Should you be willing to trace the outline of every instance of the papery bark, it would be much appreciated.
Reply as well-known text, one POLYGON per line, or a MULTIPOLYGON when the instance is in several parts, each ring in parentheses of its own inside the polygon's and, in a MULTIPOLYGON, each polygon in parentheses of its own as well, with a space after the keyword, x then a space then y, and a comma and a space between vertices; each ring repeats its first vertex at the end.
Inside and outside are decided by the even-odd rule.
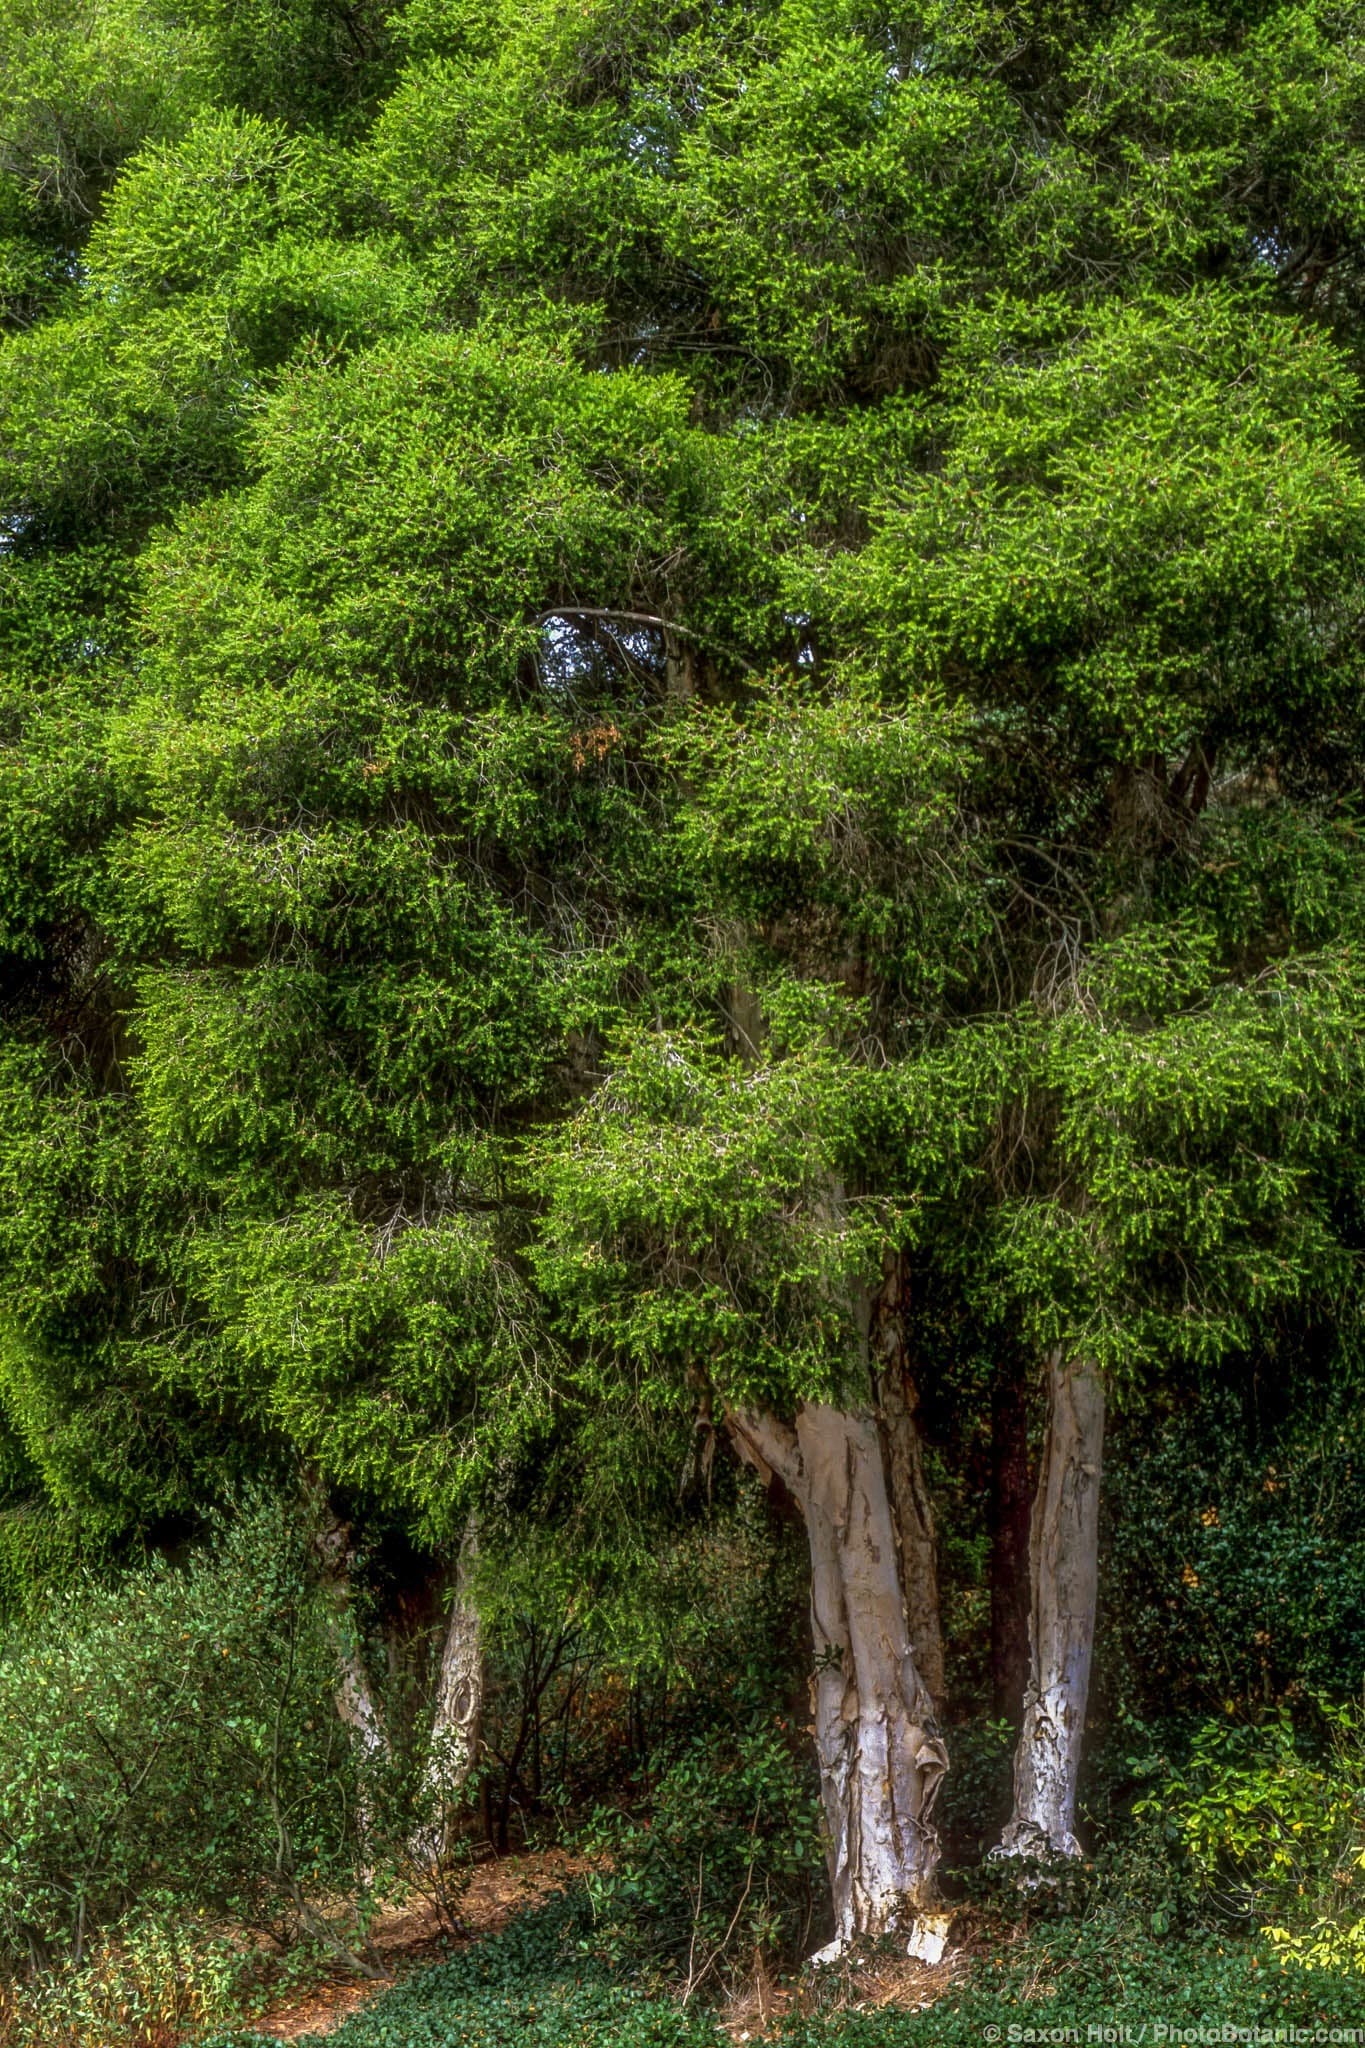
POLYGON ((370 1763, 387 1758, 389 1747, 383 1719, 371 1689, 355 1619, 351 1585, 352 1554, 349 1528, 334 1518, 328 1518, 316 1538, 329 1630, 337 1666, 336 1703, 338 1716, 350 1732, 363 1761, 370 1763))
POLYGON ((1000 1853, 1027 1857, 1076 1856, 1081 1853, 1074 1831, 1077 1784, 1089 1687, 1097 1599, 1099 1503, 1105 1403, 1102 1379, 1092 1363, 1068 1361, 1059 1351, 1050 1355, 1048 1428, 1030 1526, 1030 1670, 1015 1761, 1013 1813, 1001 1839, 1000 1853))
POLYGON ((329 1515, 315 1536, 330 1635, 338 1672, 334 1697, 339 1718, 350 1734, 358 1767, 357 1833, 363 1851, 374 1841, 376 1818, 373 1796, 373 1775, 388 1762, 390 1749, 384 1721, 370 1684, 354 1612, 351 1585, 352 1550, 348 1526, 329 1515))
POLYGON ((814 1637, 813 1716, 838 1946, 859 1934, 911 1928, 932 1897, 940 1846, 931 1811, 948 1761, 930 1692, 916 1666, 910 1638, 883 1436, 885 1423, 871 1407, 846 1408, 804 1403, 793 1426, 754 1410, 732 1412, 728 1422, 737 1447, 762 1473, 777 1473, 803 1512, 810 1547, 812 1632, 814 1637))

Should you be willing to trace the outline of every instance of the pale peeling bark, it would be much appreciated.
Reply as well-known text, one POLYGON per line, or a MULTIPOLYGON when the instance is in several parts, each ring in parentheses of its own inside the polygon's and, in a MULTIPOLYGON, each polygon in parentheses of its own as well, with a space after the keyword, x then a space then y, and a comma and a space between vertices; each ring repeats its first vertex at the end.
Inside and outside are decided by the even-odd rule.
POLYGON ((742 1453, 762 1471, 777 1473, 802 1509, 811 1550, 811 1611, 815 1658, 812 1697, 838 1946, 859 1934, 902 1928, 911 1932, 932 1895, 940 1843, 930 1815, 947 1760, 930 1694, 916 1666, 907 1623, 900 1561, 879 1418, 871 1408, 843 1409, 808 1403, 799 1409, 795 1427, 750 1410, 731 1414, 729 1427, 742 1453))
POLYGON ((450 1852, 457 1803, 478 1753, 484 1692, 483 1629, 470 1587, 478 1551, 477 1525, 471 1518, 461 1544, 433 1703, 430 1744, 424 1775, 424 1799, 429 1818, 410 1846, 420 1861, 438 1861, 450 1852))
POLYGON ((1030 1671, 1015 1762, 1013 1812, 998 1853, 1023 1857, 1076 1856, 1081 1853, 1074 1831, 1077 1782, 1088 1694, 1097 1601, 1099 1503, 1105 1402, 1103 1384, 1093 1364, 1066 1362, 1058 1351, 1049 1358, 1049 1427, 1030 1524, 1030 1671))
POLYGON ((333 1634, 339 1669, 339 1680, 335 1696, 338 1716, 351 1733, 363 1760, 371 1765, 388 1757, 388 1743, 382 1720, 371 1690, 357 1639, 349 1630, 339 1627, 333 1634))

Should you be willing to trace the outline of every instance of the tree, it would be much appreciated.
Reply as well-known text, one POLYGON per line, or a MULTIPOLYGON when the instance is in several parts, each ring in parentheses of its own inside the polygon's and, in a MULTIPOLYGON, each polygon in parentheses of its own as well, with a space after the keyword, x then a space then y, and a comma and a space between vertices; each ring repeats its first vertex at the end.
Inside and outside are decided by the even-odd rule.
MULTIPOLYGON (((1352 19, 1316 7, 1032 10, 757 0, 736 8, 415 0, 392 14, 299 3, 263 38, 258 9, 88 10, 134 56, 154 29, 173 53, 106 147, 97 42, 60 47, 61 176, 33 122, 4 147, 20 264, 0 366, 4 608, 0 804, 2 1366, 15 1492, 116 1542, 192 1517, 248 1456, 318 1471, 347 1525, 398 1526, 448 1571, 470 1523, 511 1534, 551 1453, 584 1474, 575 1531, 700 1421, 796 1503, 811 1542, 815 1714, 839 1935, 904 1923, 929 1896, 945 1739, 933 1535, 915 1412, 952 1344, 997 1360, 1016 1415, 1046 1375, 1050 1420, 1033 1520, 1031 1661, 1011 1844, 1070 1850, 1094 1604, 1100 1416, 1197 1365, 1275 1345, 1284 1319, 1355 1299, 1360 862, 1357 831, 1364 502, 1356 377, 1365 86, 1352 19)), ((40 24, 14 9, 4 22, 25 79, 49 61, 40 24)))

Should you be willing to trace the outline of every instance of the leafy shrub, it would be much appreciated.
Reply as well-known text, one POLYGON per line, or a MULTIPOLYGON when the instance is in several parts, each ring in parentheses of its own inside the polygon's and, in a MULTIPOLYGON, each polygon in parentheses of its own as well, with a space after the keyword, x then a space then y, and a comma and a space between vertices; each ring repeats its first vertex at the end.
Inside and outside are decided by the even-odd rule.
POLYGON ((810 1775, 795 1761, 786 1731, 767 1723, 739 1731, 721 1728, 696 1736, 682 1748, 659 1780, 649 1812, 644 1818, 599 1809, 586 1843, 609 1860, 588 1882, 596 1922, 591 1946, 606 1957, 640 1959, 683 1977, 686 1995, 749 1966, 755 1957, 798 1954, 806 1944, 824 1879, 818 1801, 810 1775))
POLYGON ((306 1909, 304 1889, 342 1884, 353 1871, 351 1764, 332 1701, 332 1659, 308 1578, 303 1540, 280 1508, 264 1502, 221 1530, 212 1549, 182 1570, 163 1564, 136 1572, 112 1588, 87 1587, 55 1599, 0 1649, 0 1965, 45 1968, 65 1956, 78 1965, 97 1930, 111 1928, 156 1894, 279 1932, 306 1909))
POLYGON ((1196 1733, 1186 1765, 1142 1803, 1142 1811, 1162 1814, 1209 1894, 1225 1913, 1260 1926, 1288 1958, 1317 1967, 1365 1971, 1365 1713, 1323 1704, 1328 1736, 1323 1754, 1312 1756, 1286 1711, 1255 1727, 1210 1722, 1196 1733))
POLYGON ((1248 1719, 1270 1702, 1296 1701, 1306 1694, 1351 1697, 1365 1680, 1365 1493, 1358 1469, 1359 1395, 1353 1381, 1332 1392, 1285 1388, 1269 1419, 1228 1386, 1200 1387, 1199 1398, 1164 1420, 1137 1414, 1120 1420, 1106 1480, 1110 1541, 1099 1636, 1101 1693, 1151 1723, 1181 1712, 1203 1717, 1235 1710, 1248 1719))
POLYGON ((997 1839, 1010 1811, 1015 1730, 1007 1720, 979 1717, 954 1724, 948 1736, 950 1763, 935 1810, 935 1819, 950 1854, 979 1855, 997 1839))
POLYGON ((168 2048, 237 2013, 255 1992, 256 1958, 240 1944, 206 1934, 167 1912, 150 1915, 102 1943, 78 1965, 70 1961, 30 1982, 11 1981, 0 1987, 0 2048, 168 2048))
MULTIPOLYGON (((516 1542, 487 1548, 479 1592, 485 1634, 487 1683, 483 1730, 487 1829, 500 1851, 546 1827, 572 1832, 597 1808, 643 1798, 692 1739, 707 1729, 795 1718, 806 1693, 809 1654, 808 1553, 804 1532, 774 1521, 761 1490, 726 1469, 715 1475, 716 1499, 679 1517, 673 1473, 667 1467, 667 1517, 644 1522, 645 1537, 613 1524, 611 1560, 602 1559, 599 1530, 592 1555, 575 1549, 560 1527, 517 1526, 516 1542)), ((677 1449, 678 1460, 694 1452, 686 1434, 677 1449)))

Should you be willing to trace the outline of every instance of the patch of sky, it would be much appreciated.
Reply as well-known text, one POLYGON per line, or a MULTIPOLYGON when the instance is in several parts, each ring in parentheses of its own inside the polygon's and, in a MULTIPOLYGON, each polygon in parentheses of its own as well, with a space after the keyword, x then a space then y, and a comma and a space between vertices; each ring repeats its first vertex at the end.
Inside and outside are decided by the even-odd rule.
POLYGON ((817 657, 813 637, 810 630, 812 625, 811 616, 804 612, 783 612, 783 621, 792 631, 797 640, 795 664, 798 670, 808 673, 815 669, 817 657))
POLYGON ((655 680, 664 672, 663 628, 625 614, 596 616, 568 612, 552 614, 541 623, 537 664, 544 689, 560 702, 571 703, 587 686, 624 677, 655 680))

